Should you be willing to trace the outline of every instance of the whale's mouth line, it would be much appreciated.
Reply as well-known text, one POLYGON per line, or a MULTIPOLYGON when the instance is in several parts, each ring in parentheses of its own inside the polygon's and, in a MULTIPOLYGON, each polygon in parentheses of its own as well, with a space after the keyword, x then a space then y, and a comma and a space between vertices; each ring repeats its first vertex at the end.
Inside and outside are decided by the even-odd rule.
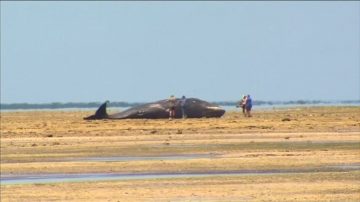
POLYGON ((187 178, 214 177, 226 177, 249 176, 274 175, 297 174, 313 173, 336 172, 341 172, 356 171, 360 170, 360 165, 358 162, 357 164, 335 165, 326 166, 321 168, 303 169, 283 169, 261 170, 234 170, 204 171, 190 172, 192 171, 176 172, 145 173, 91 173, 69 174, 60 173, 46 174, 23 174, 17 175, 11 174, 1 175, 0 181, 1 185, 24 184, 47 183, 79 182, 94 181, 128 180, 160 179, 187 178))
POLYGON ((215 106, 210 106, 208 107, 207 108, 207 109, 218 110, 224 110, 222 108, 215 106))

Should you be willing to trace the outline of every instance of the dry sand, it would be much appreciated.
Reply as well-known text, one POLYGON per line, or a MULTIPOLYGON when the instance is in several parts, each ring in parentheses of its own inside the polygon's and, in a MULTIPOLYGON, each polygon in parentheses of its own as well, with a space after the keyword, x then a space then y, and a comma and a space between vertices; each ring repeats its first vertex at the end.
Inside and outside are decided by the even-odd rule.
POLYGON ((303 108, 255 111, 252 118, 244 118, 240 112, 227 112, 223 118, 217 119, 155 120, 106 120, 86 121, 81 118, 94 113, 89 111, 71 112, 47 111, 15 112, 1 112, 1 175, 8 175, 54 173, 178 173, 255 170, 306 170, 308 172, 274 175, 224 176, 212 176, 197 178, 182 178, 123 180, 33 184, 1 185, 1 201, 48 201, 52 200, 69 201, 360 201, 360 169, 350 170, 332 169, 335 165, 360 165, 360 107, 317 107, 303 108), (192 159, 159 159, 145 160, 140 157, 194 155, 201 155, 192 159), (90 158, 120 157, 139 157, 130 161, 95 161, 90 158))

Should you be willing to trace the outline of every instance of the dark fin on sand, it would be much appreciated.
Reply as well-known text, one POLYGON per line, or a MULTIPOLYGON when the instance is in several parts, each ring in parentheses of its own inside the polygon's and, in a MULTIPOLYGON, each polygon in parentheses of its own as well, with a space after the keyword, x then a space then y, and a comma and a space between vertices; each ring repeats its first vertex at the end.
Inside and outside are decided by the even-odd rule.
POLYGON ((109 101, 107 101, 101 105, 95 113, 95 114, 88 117, 83 118, 86 120, 104 119, 108 118, 108 115, 106 111, 107 103, 108 105, 109 101))

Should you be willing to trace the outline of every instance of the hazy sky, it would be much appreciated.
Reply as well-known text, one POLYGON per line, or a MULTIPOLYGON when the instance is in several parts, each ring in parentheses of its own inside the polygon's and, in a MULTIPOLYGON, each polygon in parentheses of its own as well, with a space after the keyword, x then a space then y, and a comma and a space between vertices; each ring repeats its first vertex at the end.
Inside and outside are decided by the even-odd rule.
POLYGON ((360 2, 211 2, 118 2, 114 1, 102 2, 5 2, 1 1, 1 103, 14 103, 23 102, 36 103, 59 102, 119 101, 140 102, 153 101, 166 98, 172 94, 177 96, 186 95, 212 101, 237 100, 245 93, 253 95, 254 100, 333 100, 360 99, 360 2))

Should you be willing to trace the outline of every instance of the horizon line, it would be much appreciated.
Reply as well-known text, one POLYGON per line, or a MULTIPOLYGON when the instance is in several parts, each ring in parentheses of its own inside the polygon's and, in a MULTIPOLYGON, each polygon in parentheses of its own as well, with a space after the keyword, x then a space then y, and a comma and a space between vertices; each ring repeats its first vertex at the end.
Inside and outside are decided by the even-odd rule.
MULTIPOLYGON (((279 103, 298 102, 302 102, 311 103, 315 102, 322 103, 330 103, 349 102, 360 102, 360 99, 341 99, 337 100, 327 99, 303 99, 283 100, 254 100, 253 98, 253 102, 268 103, 279 103)), ((58 104, 83 104, 102 103, 106 101, 77 101, 79 102, 67 101, 63 102, 57 101, 53 101, 51 102, 10 102, 4 103, 0 102, 1 105, 13 105, 20 104, 37 105, 58 104)), ((135 104, 142 104, 155 102, 157 101, 148 101, 150 102, 142 101, 110 101, 110 103, 114 103, 135 104)), ((209 101, 207 102, 214 103, 227 103, 238 102, 240 99, 236 100, 231 100, 213 101, 209 101)))
MULTIPOLYGON (((32 109, 56 109, 79 108, 97 108, 102 102, 54 102, 50 103, 37 103, 39 104, 31 103, 0 103, 0 110, 18 110, 25 109, 23 110, 32 109)), ((328 105, 330 104, 339 105, 339 104, 360 106, 360 99, 358 100, 340 100, 336 101, 324 100, 301 100, 279 101, 268 101, 254 100, 252 105, 259 106, 266 106, 287 105, 304 105, 302 106, 311 105, 319 105, 323 104, 328 105)), ((122 108, 132 107, 152 102, 126 102, 122 101, 118 102, 110 102, 109 107, 124 107, 122 108)), ((215 102, 209 102, 220 106, 234 106, 240 101, 219 101, 215 102)))

